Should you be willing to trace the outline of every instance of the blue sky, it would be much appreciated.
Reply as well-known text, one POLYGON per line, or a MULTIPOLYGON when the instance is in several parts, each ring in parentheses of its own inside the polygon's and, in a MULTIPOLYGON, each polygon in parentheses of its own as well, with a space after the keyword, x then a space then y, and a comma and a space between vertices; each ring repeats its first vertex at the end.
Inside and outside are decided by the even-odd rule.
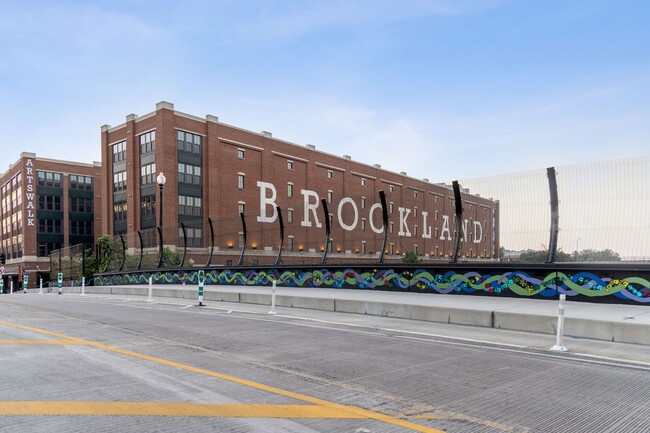
POLYGON ((270 130, 275 137, 299 144, 314 144, 318 149, 396 171, 437 182, 555 166, 650 154, 650 1, 562 0, 418 0, 175 1, 0 1, 0 139, 4 169, 27 150, 40 156, 89 162, 100 159, 100 125, 120 125, 128 113, 147 114, 162 100, 173 102, 177 110, 200 116, 213 113, 224 122, 254 131, 270 130))

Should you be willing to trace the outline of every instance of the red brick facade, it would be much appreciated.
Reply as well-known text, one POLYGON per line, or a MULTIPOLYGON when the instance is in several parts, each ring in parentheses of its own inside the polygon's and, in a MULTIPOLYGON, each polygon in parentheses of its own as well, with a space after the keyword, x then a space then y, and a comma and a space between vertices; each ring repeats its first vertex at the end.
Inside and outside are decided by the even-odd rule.
MULTIPOLYGON (((237 259, 242 229, 239 213, 241 204, 246 217, 248 254, 257 257, 256 262, 265 263, 273 260, 279 248, 280 239, 275 207, 280 206, 285 225, 284 263, 305 261, 305 257, 319 258, 325 246, 325 226, 321 198, 327 199, 332 225, 328 263, 376 260, 383 236, 378 191, 383 190, 386 194, 389 209, 389 239, 386 247, 387 259, 399 260, 404 253, 414 250, 423 260, 447 259, 452 252, 455 226, 453 191, 448 185, 434 184, 352 160, 348 156, 339 157, 317 150, 312 145, 302 146, 274 138, 268 132, 256 133, 221 123, 215 116, 197 117, 175 111, 172 103, 160 102, 154 112, 143 116, 129 115, 124 124, 114 127, 104 126, 101 133, 103 182, 101 187, 102 203, 100 233, 105 234, 126 233, 129 248, 140 246, 133 234, 147 226, 159 225, 159 189, 155 182, 142 187, 143 165, 155 161, 155 176, 162 171, 167 179, 163 189, 163 243, 176 250, 182 247, 179 237, 179 222, 200 229, 189 253, 198 260, 204 260, 210 245, 209 217, 214 223, 216 251, 212 264, 223 264, 237 259), (146 133, 155 137, 155 150, 140 148, 146 133), (148 215, 142 202, 147 200, 155 204, 148 215), (123 154, 113 152, 125 147, 123 154)), ((463 236, 459 257, 492 259, 498 255, 498 202, 463 192, 463 236)))
POLYGON ((36 287, 40 278, 49 279, 50 265, 49 253, 53 250, 81 243, 88 243, 90 247, 102 227, 96 223, 95 217, 100 215, 101 207, 101 196, 95 193, 94 187, 102 184, 100 179, 102 171, 99 163, 87 164, 43 158, 38 158, 35 154, 24 152, 19 160, 10 167, 0 178, 1 248, 6 257, 3 276, 5 290, 13 279, 14 290, 22 286, 22 277, 27 273, 29 287, 36 287))

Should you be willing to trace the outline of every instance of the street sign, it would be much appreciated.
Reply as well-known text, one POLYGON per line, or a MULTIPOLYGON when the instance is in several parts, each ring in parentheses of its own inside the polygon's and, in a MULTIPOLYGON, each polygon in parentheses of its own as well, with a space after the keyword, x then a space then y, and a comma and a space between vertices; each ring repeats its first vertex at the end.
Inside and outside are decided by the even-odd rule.
POLYGON ((28 287, 28 275, 25 274, 23 278, 23 289, 27 289, 28 287))
POLYGON ((0 294, 3 294, 4 292, 4 280, 0 278, 0 294))

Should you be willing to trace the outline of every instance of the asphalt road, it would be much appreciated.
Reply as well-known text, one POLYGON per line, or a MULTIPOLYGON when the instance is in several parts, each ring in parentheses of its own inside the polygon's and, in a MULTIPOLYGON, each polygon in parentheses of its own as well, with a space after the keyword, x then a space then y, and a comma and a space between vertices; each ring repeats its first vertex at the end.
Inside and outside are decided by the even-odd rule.
MULTIPOLYGON (((188 300, 162 304, 112 296, 39 295, 0 295, 0 432, 208 432, 348 432, 352 433, 407 432, 495 433, 500 432, 622 432, 650 432, 650 364, 559 353, 518 345, 486 342, 473 339, 440 337, 440 330, 409 332, 394 325, 380 326, 375 318, 366 325, 357 316, 352 326, 338 313, 314 321, 315 312, 303 310, 290 315, 269 315, 259 307, 247 312, 230 310, 226 303, 216 309, 198 307, 188 300)), ((650 356, 648 346, 637 346, 641 357, 650 356)))

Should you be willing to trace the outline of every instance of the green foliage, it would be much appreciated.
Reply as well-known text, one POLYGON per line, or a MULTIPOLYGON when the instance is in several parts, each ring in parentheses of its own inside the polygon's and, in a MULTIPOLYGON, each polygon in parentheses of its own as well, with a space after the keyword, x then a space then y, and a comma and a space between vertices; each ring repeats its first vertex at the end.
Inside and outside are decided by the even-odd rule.
MULTIPOLYGON (((595 250, 590 249, 571 254, 566 253, 561 250, 557 250, 555 260, 557 262, 617 262, 621 261, 619 254, 609 249, 603 250, 595 250)), ((521 263, 545 263, 548 257, 548 250, 533 250, 529 249, 524 251, 516 258, 511 259, 510 262, 521 263)))
POLYGON ((98 273, 102 273, 111 271, 111 264, 116 255, 115 250, 113 246, 112 240, 110 235, 105 235, 97 238, 98 251, 98 255, 96 263, 96 270, 98 273))
POLYGON ((419 256, 416 252, 410 251, 405 253, 402 259, 403 263, 420 263, 421 261, 420 257, 419 256))
POLYGON ((163 247, 163 267, 180 267, 181 263, 182 254, 177 251, 173 251, 168 247, 163 247))
POLYGON ((586 249, 578 252, 577 257, 577 262, 617 262, 621 261, 619 254, 609 249, 601 250, 586 249))

